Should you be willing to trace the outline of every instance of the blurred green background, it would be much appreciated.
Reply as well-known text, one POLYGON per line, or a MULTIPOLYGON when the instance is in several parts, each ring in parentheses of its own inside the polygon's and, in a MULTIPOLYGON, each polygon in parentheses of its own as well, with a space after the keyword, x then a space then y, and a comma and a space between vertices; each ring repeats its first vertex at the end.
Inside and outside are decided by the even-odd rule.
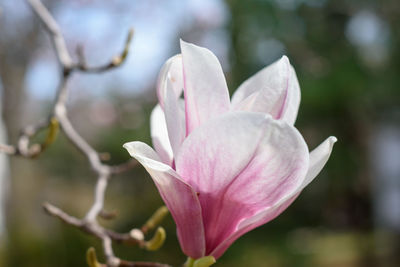
MULTIPOLYGON (((122 145, 126 141, 139 140, 150 144, 149 114, 156 103, 155 84, 158 70, 167 58, 179 52, 179 38, 207 47, 217 54, 221 61, 232 93, 238 85, 257 71, 286 54, 296 70, 302 92, 302 100, 296 125, 312 149, 331 134, 339 138, 330 160, 320 175, 283 214, 273 221, 247 234, 234 243, 215 266, 225 267, 326 266, 400 266, 400 49, 400 3, 396 0, 256 0, 122 1, 58 0, 44 1, 60 24, 71 52, 81 43, 84 47, 90 64, 106 62, 121 49, 128 28, 133 25, 136 34, 128 60, 121 68, 101 75, 74 75, 71 82, 70 117, 77 129, 97 150, 110 153, 110 163, 123 162, 129 158, 122 145)), ((4 206, 0 236, 0 266, 85 266, 85 252, 90 245, 100 249, 99 241, 43 213, 41 204, 47 201, 78 217, 84 215, 92 201, 95 178, 85 159, 60 135, 56 142, 36 160, 9 158, 10 175, 2 174, 2 197, 4 206)), ((59 70, 49 39, 24 1, 0 0, 0 82, 3 117, 9 142, 15 143, 20 128, 47 115, 54 96, 59 70)), ((119 212, 115 220, 101 222, 111 228, 124 233, 141 225, 163 203, 148 174, 139 166, 133 170, 112 179, 106 195, 106 209, 119 212)), ((163 224, 168 232, 165 246, 156 252, 143 251, 135 247, 115 245, 116 255, 124 259, 157 261, 179 266, 185 259, 179 248, 172 219, 169 215, 163 224)))

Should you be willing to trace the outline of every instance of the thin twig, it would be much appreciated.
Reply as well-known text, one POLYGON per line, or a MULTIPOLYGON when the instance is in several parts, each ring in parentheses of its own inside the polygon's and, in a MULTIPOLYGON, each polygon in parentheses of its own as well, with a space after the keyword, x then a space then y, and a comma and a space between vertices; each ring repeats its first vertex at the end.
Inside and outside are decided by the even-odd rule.
POLYGON ((49 125, 49 120, 42 120, 37 123, 38 124, 33 125, 29 125, 27 126, 22 130, 18 139, 17 146, 15 147, 16 151, 16 155, 20 155, 29 158, 35 157, 41 153, 41 149, 40 145, 36 144, 30 145, 30 139, 34 136, 39 132, 44 129, 49 125))
POLYGON ((51 37, 55 50, 57 53, 57 57, 61 65, 67 68, 71 68, 73 65, 73 61, 68 52, 65 41, 62 34, 60 29, 57 23, 48 10, 43 4, 40 0, 27 0, 34 11, 40 19, 51 37))
POLYGON ((95 195, 94 193, 95 198, 94 203, 90 209, 87 213, 85 217, 85 221, 90 222, 95 222, 98 216, 102 210, 104 205, 104 199, 105 191, 107 187, 109 176, 109 174, 101 174, 97 180, 97 181, 95 189, 95 195))
POLYGON ((171 267, 170 265, 158 263, 148 262, 130 262, 122 260, 121 260, 119 264, 120 267, 171 267))
POLYGON ((140 244, 141 240, 135 240, 129 233, 123 234, 114 232, 111 230, 106 229, 99 225, 94 227, 89 223, 70 215, 63 211, 59 208, 49 203, 44 203, 43 206, 44 209, 48 214, 58 218, 63 222, 70 225, 75 226, 75 227, 100 239, 103 239, 103 236, 107 235, 112 239, 119 243, 134 244, 140 244))
POLYGON ((128 55, 131 42, 133 38, 134 31, 132 27, 128 33, 122 52, 117 56, 114 57, 110 62, 103 65, 97 66, 88 66, 84 54, 82 45, 77 47, 78 63, 75 67, 77 69, 84 72, 91 73, 100 73, 122 65, 125 61, 125 60, 128 55))
POLYGON ((70 225, 74 226, 82 231, 90 234, 102 240, 105 251, 106 258, 108 254, 108 261, 119 261, 119 266, 123 266, 164 267, 171 267, 170 265, 158 263, 148 262, 131 262, 122 260, 115 257, 112 253, 111 239, 115 242, 130 245, 136 245, 143 246, 145 241, 136 239, 129 233, 125 233, 121 234, 105 228, 99 225, 93 226, 90 222, 86 222, 70 215, 58 208, 48 203, 44 203, 43 206, 44 210, 50 215, 54 216, 58 218, 63 222, 70 225))
POLYGON ((130 160, 126 162, 121 164, 117 165, 110 166, 110 170, 112 174, 118 174, 123 173, 131 169, 136 166, 137 166, 138 162, 135 160, 130 160))
POLYGON ((109 220, 115 219, 117 217, 118 213, 117 211, 109 211, 102 209, 99 214, 98 216, 102 218, 102 219, 109 220))
POLYGON ((92 169, 97 174, 97 182, 95 187, 93 203, 83 219, 77 218, 46 202, 43 206, 47 213, 58 218, 64 222, 77 228, 98 238, 102 241, 103 251, 107 262, 107 266, 114 267, 121 266, 134 267, 170 267, 167 265, 158 263, 142 262, 132 262, 121 260, 114 255, 112 245, 112 241, 126 244, 144 246, 144 240, 135 238, 131 233, 120 234, 100 226, 97 220, 102 213, 104 206, 105 193, 107 188, 108 182, 112 175, 128 171, 136 165, 136 161, 131 160, 125 163, 115 166, 104 164, 101 160, 100 154, 75 130, 68 117, 66 104, 67 104, 69 91, 68 84, 69 79, 74 71, 79 71, 87 73, 100 72, 107 71, 113 68, 121 66, 125 61, 128 55, 130 45, 133 35, 133 30, 130 30, 121 54, 115 57, 107 64, 96 67, 91 67, 87 66, 82 49, 78 49, 78 62, 74 62, 68 51, 65 40, 57 23, 48 10, 40 0, 27 0, 35 13, 43 24, 49 35, 53 44, 58 60, 62 70, 60 82, 57 88, 57 95, 49 119, 40 122, 35 125, 26 127, 22 132, 19 138, 17 146, 5 145, 0 145, 0 151, 12 155, 20 155, 24 157, 30 158, 38 156, 53 140, 56 133, 55 126, 59 124, 62 132, 67 138, 81 153, 85 155, 92 169), (41 129, 49 128, 48 136, 43 144, 36 144, 30 145, 30 141, 41 129))
POLYGON ((44 203, 43 206, 44 210, 49 214, 53 216, 57 217, 63 221, 64 222, 68 224, 79 228, 83 226, 82 221, 74 217, 69 215, 60 209, 54 206, 49 203, 44 203))

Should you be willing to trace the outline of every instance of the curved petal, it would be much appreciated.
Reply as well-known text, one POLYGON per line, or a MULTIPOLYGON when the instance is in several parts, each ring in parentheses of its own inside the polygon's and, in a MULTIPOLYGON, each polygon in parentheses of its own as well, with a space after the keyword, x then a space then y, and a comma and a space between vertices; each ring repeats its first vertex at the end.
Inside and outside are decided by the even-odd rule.
POLYGON ((232 98, 232 105, 235 110, 242 110, 268 113, 275 119, 281 119, 293 125, 297 116, 300 99, 300 87, 294 70, 286 56, 283 56, 280 60, 266 67, 248 79, 237 89, 232 98))
POLYGON ((320 172, 325 165, 329 158, 333 148, 334 143, 337 141, 337 138, 333 136, 330 136, 322 143, 310 153, 310 156, 309 169, 307 173, 306 178, 304 181, 303 188, 307 186, 320 172))
MULTIPOLYGON (((165 130, 169 131, 168 132, 169 143, 172 150, 170 158, 169 165, 173 165, 173 154, 176 154, 186 134, 185 125, 185 116, 184 109, 180 107, 180 95, 183 89, 183 80, 182 57, 179 53, 178 55, 171 57, 163 66, 159 75, 157 89, 157 93, 160 105, 164 112, 165 116, 165 122, 162 126, 163 128, 166 122, 165 130)), ((157 152, 160 150, 156 147, 157 152)))
POLYGON ((300 103, 301 95, 300 87, 296 73, 293 67, 290 64, 290 77, 288 83, 288 90, 287 97, 283 111, 280 119, 281 119, 292 125, 295 123, 297 116, 300 103))
POLYGON ((204 256, 205 249, 204 232, 203 224, 201 214, 201 207, 196 193, 191 186, 184 182, 174 170, 169 166, 160 162, 159 158, 153 149, 146 144, 139 142, 131 142, 124 144, 124 148, 129 152, 131 156, 137 159, 145 168, 151 176, 160 193, 160 194, 173 217, 177 226, 177 233, 183 252, 187 255, 193 258, 199 258, 204 256))
POLYGON ((186 115, 186 136, 197 127, 208 120, 229 110, 230 106, 229 94, 226 82, 220 63, 214 54, 207 49, 187 43, 181 40, 181 47, 183 62, 184 84, 185 107, 186 115))
POLYGON ((167 82, 169 81, 171 85, 168 89, 172 89, 175 96, 179 98, 182 92, 183 88, 183 77, 182 60, 182 56, 179 54, 168 59, 165 63, 161 69, 158 77, 157 88, 157 96, 160 104, 163 109, 167 90, 167 82))
POLYGON ((318 174, 324 166, 329 158, 334 144, 338 140, 332 136, 327 139, 310 153, 310 157, 309 168, 306 177, 301 185, 293 192, 274 205, 240 222, 236 231, 219 245, 219 246, 210 254, 216 258, 220 257, 231 244, 237 239, 244 234, 259 226, 260 226, 272 220, 282 213, 298 196, 301 192, 318 174))
POLYGON ((165 115, 160 105, 156 105, 151 114, 150 119, 150 126, 152 142, 155 149, 162 161, 164 163, 171 166, 173 161, 173 153, 169 139, 165 115))
POLYGON ((212 252, 221 242, 234 233, 240 221, 274 204, 293 192, 302 184, 308 169, 308 149, 300 133, 293 127, 281 121, 277 121, 261 113, 239 112, 231 112, 208 122, 200 127, 185 139, 176 158, 176 169, 180 176, 198 192, 203 212, 203 217, 206 239, 206 255, 212 252))
POLYGON ((186 134, 184 104, 183 100, 177 98, 172 89, 172 82, 168 80, 166 86, 167 89, 165 98, 164 109, 166 122, 166 126, 168 131, 169 140, 174 156, 178 153, 181 144, 185 138, 186 134))

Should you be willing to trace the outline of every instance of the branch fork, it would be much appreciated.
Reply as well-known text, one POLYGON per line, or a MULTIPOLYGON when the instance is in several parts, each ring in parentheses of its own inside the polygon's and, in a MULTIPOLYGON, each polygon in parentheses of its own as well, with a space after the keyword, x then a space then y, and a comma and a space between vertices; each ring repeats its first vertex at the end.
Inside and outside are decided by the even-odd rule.
POLYGON ((134 229, 128 233, 117 233, 100 225, 97 221, 98 217, 107 217, 104 208, 105 193, 109 181, 113 175, 125 172, 136 166, 136 161, 132 160, 115 166, 102 163, 102 153, 97 152, 75 129, 68 117, 66 104, 68 99, 69 89, 67 85, 72 73, 77 71, 85 73, 100 73, 119 67, 126 61, 133 36, 133 28, 129 31, 121 53, 113 58, 106 64, 98 66, 88 66, 81 46, 77 48, 78 61, 74 61, 67 49, 66 42, 56 21, 40 0, 27 0, 34 12, 40 20, 50 37, 60 65, 62 69, 60 82, 57 88, 57 95, 48 119, 43 120, 34 125, 29 125, 22 130, 16 145, 10 145, 0 144, 0 151, 7 154, 29 158, 35 158, 41 155, 55 140, 59 131, 66 136, 73 146, 86 156, 91 168, 97 176, 94 194, 94 202, 84 217, 80 219, 70 215, 59 208, 48 203, 43 203, 43 208, 48 214, 58 218, 65 223, 96 237, 101 240, 106 264, 98 263, 94 249, 89 249, 87 253, 87 260, 90 267, 167 267, 171 267, 165 264, 149 262, 132 262, 123 260, 115 256, 112 246, 113 242, 135 245, 150 250, 157 250, 165 240, 165 231, 161 226, 157 229, 153 238, 148 241, 144 239, 145 234, 159 224, 168 211, 165 207, 158 210, 141 229, 134 229), (42 130, 47 130, 46 139, 41 143, 30 144, 33 137, 42 130))

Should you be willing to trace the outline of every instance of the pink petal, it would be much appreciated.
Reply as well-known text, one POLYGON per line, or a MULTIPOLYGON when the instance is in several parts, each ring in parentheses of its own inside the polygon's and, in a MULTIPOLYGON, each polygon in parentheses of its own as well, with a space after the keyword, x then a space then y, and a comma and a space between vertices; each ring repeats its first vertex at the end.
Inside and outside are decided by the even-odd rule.
POLYGON ((183 88, 183 75, 182 62, 182 58, 180 54, 178 54, 168 59, 161 69, 158 79, 157 88, 157 94, 159 102, 162 108, 164 108, 164 103, 166 95, 167 89, 167 82, 170 82, 170 90, 172 89, 175 96, 179 98, 182 92, 183 88))
POLYGON ((205 251, 204 230, 202 221, 200 204, 196 193, 191 186, 184 182, 174 170, 169 166, 161 162, 154 150, 146 144, 139 142, 131 142, 124 145, 132 157, 136 158, 146 169, 151 176, 159 191, 166 205, 170 211, 176 223, 178 236, 183 252, 187 255, 193 258, 199 258, 204 256, 205 251))
POLYGON ((216 259, 223 255, 224 252, 231 246, 233 242, 246 233, 274 219, 290 206, 291 203, 297 198, 298 194, 284 200, 282 204, 280 202, 270 207, 268 207, 264 210, 248 218, 243 219, 238 225, 236 230, 229 236, 224 240, 209 254, 215 257, 216 259))
POLYGON ((274 205, 267 208, 250 217, 243 220, 238 226, 235 232, 220 244, 211 254, 212 255, 217 258, 221 256, 230 245, 237 239, 244 234, 259 226, 260 226, 272 220, 282 213, 298 196, 305 187, 316 177, 328 160, 334 144, 337 140, 335 137, 330 137, 326 140, 310 153, 309 169, 303 183, 293 192, 282 199, 274 205))
POLYGON ((232 112, 204 124, 186 138, 176 159, 176 169, 180 176, 198 192, 203 212, 203 217, 206 239, 206 254, 211 253, 218 245, 235 232, 240 221, 274 204, 289 195, 301 185, 305 177, 308 167, 308 149, 302 137, 295 128, 283 122, 273 120, 271 117, 260 113, 232 112))
POLYGON ((232 105, 235 110, 242 110, 269 113, 273 118, 283 120, 293 125, 297 116, 300 99, 300 89, 296 75, 294 70, 286 56, 283 56, 280 60, 263 69, 248 79, 237 89, 232 98, 232 105))
POLYGON ((214 117, 222 114, 230 109, 230 105, 229 94, 224 75, 218 60, 212 52, 207 49, 200 47, 181 41, 181 48, 183 61, 184 75, 184 87, 186 118, 186 136, 197 127, 203 123, 214 117))
POLYGON ((171 166, 173 161, 173 153, 169 139, 168 133, 165 116, 163 111, 160 105, 156 105, 151 114, 150 121, 150 126, 152 141, 154 147, 157 153, 161 159, 163 163, 171 166))

